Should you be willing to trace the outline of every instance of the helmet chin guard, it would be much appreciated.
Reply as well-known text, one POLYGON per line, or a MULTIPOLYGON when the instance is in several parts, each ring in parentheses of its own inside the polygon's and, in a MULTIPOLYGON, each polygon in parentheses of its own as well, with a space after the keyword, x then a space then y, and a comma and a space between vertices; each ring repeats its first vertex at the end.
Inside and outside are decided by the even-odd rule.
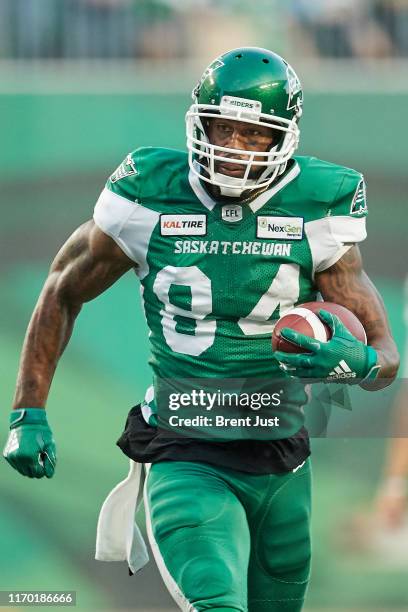
POLYGON ((243 192, 267 188, 284 172, 299 143, 300 133, 298 122, 302 114, 303 95, 299 79, 293 69, 279 56, 265 49, 245 48, 230 51, 212 62, 193 91, 193 103, 186 114, 186 131, 190 170, 203 181, 218 187, 222 196, 240 198, 243 192), (280 133, 282 137, 267 151, 233 149, 216 145, 209 141, 206 125, 211 118, 230 120, 271 128, 275 134, 280 133), (216 168, 218 161, 232 160, 235 166, 242 166, 243 177, 234 177, 220 173, 216 168), (254 170, 260 170, 255 179, 254 170))
MULTIPOLYGON (((220 193, 222 196, 239 198, 242 195, 243 191, 241 184, 241 179, 216 172, 213 177, 219 184, 220 193), (229 187, 225 186, 229 183, 229 187)), ((255 180, 248 179, 246 189, 254 188, 255 180)), ((202 178, 201 172, 200 177, 202 178)), ((216 184, 215 182, 211 184, 216 184)))

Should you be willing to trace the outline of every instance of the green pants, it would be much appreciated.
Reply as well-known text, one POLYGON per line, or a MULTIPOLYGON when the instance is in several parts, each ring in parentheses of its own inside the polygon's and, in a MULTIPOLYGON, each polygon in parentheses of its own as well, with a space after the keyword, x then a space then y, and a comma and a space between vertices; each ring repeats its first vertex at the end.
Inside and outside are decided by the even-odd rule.
POLYGON ((240 472, 203 463, 166 461, 152 465, 146 481, 145 502, 148 535, 160 571, 167 587, 181 610, 195 612, 204 610, 246 612, 297 612, 302 609, 309 577, 311 551, 309 530, 311 470, 309 459, 300 469, 283 475, 257 475, 240 472))

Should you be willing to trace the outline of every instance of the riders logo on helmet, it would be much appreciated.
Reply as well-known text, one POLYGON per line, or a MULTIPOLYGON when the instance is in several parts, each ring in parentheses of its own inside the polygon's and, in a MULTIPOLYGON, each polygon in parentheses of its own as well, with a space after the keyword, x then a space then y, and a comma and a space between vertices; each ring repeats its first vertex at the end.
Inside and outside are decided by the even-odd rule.
POLYGON ((289 64, 287 67, 287 76, 289 87, 289 92, 288 111, 299 107, 300 108, 303 103, 303 97, 302 86, 299 78, 293 68, 289 64))

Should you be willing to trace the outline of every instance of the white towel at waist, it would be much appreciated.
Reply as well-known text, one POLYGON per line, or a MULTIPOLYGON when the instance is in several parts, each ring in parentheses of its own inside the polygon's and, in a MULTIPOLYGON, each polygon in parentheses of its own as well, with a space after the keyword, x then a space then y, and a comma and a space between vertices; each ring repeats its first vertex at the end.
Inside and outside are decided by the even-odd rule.
POLYGON ((143 465, 130 460, 130 467, 128 477, 116 485, 105 500, 100 511, 97 528, 95 559, 101 561, 127 561, 130 570, 135 573, 147 564, 149 558, 146 545, 141 533, 135 521, 135 517, 138 500, 143 490, 143 465))

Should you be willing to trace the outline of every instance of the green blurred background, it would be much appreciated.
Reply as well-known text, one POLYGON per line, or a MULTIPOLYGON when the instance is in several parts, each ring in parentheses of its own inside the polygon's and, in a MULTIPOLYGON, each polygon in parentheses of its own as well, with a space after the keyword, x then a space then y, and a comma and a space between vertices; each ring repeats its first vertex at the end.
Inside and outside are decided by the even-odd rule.
MULTIPOLYGON (((1 27, 8 41, 0 47, 0 185, 1 189, 0 344, 4 442, 20 352, 25 329, 53 256, 69 234, 92 215, 93 206, 106 179, 130 149, 145 145, 185 148, 184 115, 190 101, 189 93, 207 62, 219 52, 240 44, 258 44, 286 54, 306 82, 306 96, 300 152, 357 168, 367 176, 369 202, 368 239, 362 248, 366 269, 383 295, 398 345, 403 351, 404 339, 402 287, 406 271, 406 215, 408 126, 404 117, 408 102, 407 63, 394 40, 375 30, 364 47, 356 45, 350 57, 342 47, 322 50, 296 11, 296 2, 286 14, 275 2, 260 2, 255 9, 241 3, 183 2, 143 2, 143 15, 127 0, 117 4, 138 31, 139 46, 101 53, 85 46, 76 58, 56 44, 65 34, 47 24, 55 45, 21 44, 29 38, 29 14, 0 0, 1 27), (15 25, 28 20, 23 35, 15 25)), ((137 279, 130 272, 105 294, 83 308, 69 346, 60 363, 48 402, 49 419, 57 441, 58 467, 53 480, 32 481, 14 473, 5 462, 0 463, 0 590, 77 590, 77 605, 82 609, 175 610, 152 562, 135 577, 128 577, 125 563, 104 564, 93 560, 97 514, 106 495, 127 473, 127 460, 115 445, 130 407, 140 400, 149 381, 147 333, 140 306, 137 279)), ((347 544, 348 520, 353 513, 369 508, 381 473, 387 432, 381 439, 313 439, 314 471, 314 566, 307 610, 345 611, 408 610, 407 564, 356 551, 347 544)), ((101 2, 108 23, 116 3, 101 2)), ((392 412, 392 392, 386 396, 384 411, 392 412)), ((123 22, 109 33, 111 37, 122 34, 123 22)), ((36 15, 33 0, 24 4, 36 15)), ((87 4, 77 1, 78 13, 87 4)))

